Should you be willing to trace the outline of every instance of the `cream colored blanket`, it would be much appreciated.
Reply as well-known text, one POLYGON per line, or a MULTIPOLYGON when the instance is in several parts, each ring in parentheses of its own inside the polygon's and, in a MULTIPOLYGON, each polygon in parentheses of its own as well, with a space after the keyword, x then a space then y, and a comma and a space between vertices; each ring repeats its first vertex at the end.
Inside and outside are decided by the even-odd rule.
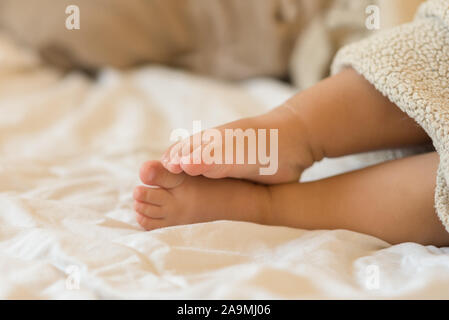
MULTIPOLYGON (((276 81, 261 79, 232 85, 159 67, 148 67, 124 73, 104 69, 97 82, 75 73, 64 76, 40 63, 34 56, 18 49, 0 35, 0 298, 159 298, 449 298, 449 249, 408 243, 393 246, 373 237, 347 231, 312 231, 226 221, 180 226, 146 232, 136 223, 132 207, 132 189, 138 182, 138 168, 144 160, 159 156, 167 145, 170 131, 175 128, 191 128, 192 120, 202 119, 207 126, 262 112, 288 98, 295 90, 276 81)), ((376 162, 397 156, 390 152, 325 161, 306 173, 308 180, 376 162)))

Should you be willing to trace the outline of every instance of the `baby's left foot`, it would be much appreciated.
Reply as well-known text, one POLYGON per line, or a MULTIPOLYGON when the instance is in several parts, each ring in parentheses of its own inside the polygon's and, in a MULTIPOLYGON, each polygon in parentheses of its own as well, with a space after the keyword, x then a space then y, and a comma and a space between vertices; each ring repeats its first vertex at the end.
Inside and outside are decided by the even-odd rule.
POLYGON ((198 176, 194 177, 183 173, 179 174, 174 174, 165 169, 159 161, 148 161, 141 167, 140 178, 144 184, 158 187, 137 186, 134 191, 135 207, 137 214, 137 220, 141 226, 148 230, 175 225, 187 224, 218 220, 236 220, 260 223, 265 223, 270 210, 270 195, 267 187, 249 182, 233 179, 224 179, 216 180, 198 176))
POLYGON ((208 129, 196 134, 173 145, 166 151, 162 158, 162 163, 167 170, 173 173, 184 172, 192 176, 202 175, 209 178, 235 178, 248 180, 266 184, 277 184, 298 181, 303 171, 309 167, 315 162, 322 159, 321 150, 310 138, 312 135, 305 120, 287 104, 285 104, 259 116, 241 119, 212 129, 208 129))

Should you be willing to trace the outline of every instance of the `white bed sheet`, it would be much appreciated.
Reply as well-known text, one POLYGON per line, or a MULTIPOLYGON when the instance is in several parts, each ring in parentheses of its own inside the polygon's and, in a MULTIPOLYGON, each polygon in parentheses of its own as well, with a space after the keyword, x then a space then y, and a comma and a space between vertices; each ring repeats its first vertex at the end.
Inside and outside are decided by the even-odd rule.
MULTIPOLYGON (((63 75, 41 64, 33 55, 17 48, 0 34, 0 298, 85 298, 89 299, 106 298, 251 298, 449 298, 449 249, 408 243, 394 246, 373 237, 343 230, 329 231, 307 231, 283 227, 271 227, 248 223, 225 221, 173 227, 146 232, 136 223, 132 207, 132 189, 138 182, 138 168, 144 160, 159 157, 167 145, 170 131, 175 128, 191 128, 193 120, 202 120, 205 127, 259 113, 278 104, 294 93, 294 89, 273 80, 261 79, 233 85, 160 67, 148 67, 124 73, 106 69, 95 83, 80 74, 63 75)), ((393 151, 324 161, 305 173, 308 180, 363 166, 397 156, 393 151)))

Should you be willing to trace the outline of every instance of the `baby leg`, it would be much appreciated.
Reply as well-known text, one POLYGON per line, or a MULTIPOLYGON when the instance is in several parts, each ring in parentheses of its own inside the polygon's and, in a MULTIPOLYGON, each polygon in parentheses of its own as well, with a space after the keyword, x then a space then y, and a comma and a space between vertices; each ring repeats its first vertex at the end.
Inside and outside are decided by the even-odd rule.
POLYGON ((336 75, 326 79, 311 88, 296 95, 287 101, 284 105, 289 108, 306 127, 305 131, 309 133, 307 139, 312 148, 315 160, 319 160, 324 157, 336 157, 368 151, 425 144, 431 141, 427 134, 415 121, 402 111, 362 76, 352 69, 348 68, 336 75))
POLYGON ((268 224, 283 225, 307 229, 347 229, 375 236, 393 244, 410 241, 428 245, 444 246, 449 244, 449 234, 445 229, 434 210, 434 193, 437 167, 440 160, 435 152, 392 161, 375 166, 318 181, 301 184, 289 184, 270 186, 272 202, 271 218, 267 220, 268 224))
MULTIPOLYGON (((241 178, 268 184, 273 184, 297 181, 304 169, 325 157, 336 157, 360 152, 429 143, 430 139, 421 127, 411 118, 403 112, 363 77, 353 70, 348 68, 336 75, 326 79, 311 88, 299 93, 277 108, 264 115, 238 120, 216 128, 224 138, 226 129, 251 129, 278 130, 279 138, 278 148, 279 158, 279 169, 274 175, 264 176, 259 174, 260 163, 252 164, 206 164, 201 160, 197 165, 190 160, 194 152, 192 137, 175 144, 166 151, 162 162, 171 173, 179 173, 183 171, 192 176, 201 175, 212 178, 221 178, 226 177, 241 178), (180 150, 187 151, 186 163, 178 155, 180 150)), ((207 147, 208 139, 202 147, 207 147)), ((224 141, 220 144, 225 145, 224 141)))
POLYGON ((346 229, 368 234, 378 237, 393 244, 410 241, 428 245, 449 246, 449 234, 439 220, 434 208, 435 171, 438 165, 438 156, 435 152, 393 161, 349 173, 310 183, 296 183, 268 186, 261 185, 237 179, 211 179, 170 173, 159 162, 151 161, 142 167, 141 178, 145 184, 158 186, 160 188, 137 187, 134 194, 136 209, 139 223, 147 230, 180 224, 185 224, 223 219, 248 221, 271 225, 278 225, 308 229, 346 229))

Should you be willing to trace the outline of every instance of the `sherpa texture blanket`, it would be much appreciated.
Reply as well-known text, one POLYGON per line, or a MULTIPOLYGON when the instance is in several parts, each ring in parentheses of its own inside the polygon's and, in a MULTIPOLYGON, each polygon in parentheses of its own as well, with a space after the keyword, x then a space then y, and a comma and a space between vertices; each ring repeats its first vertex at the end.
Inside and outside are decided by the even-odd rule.
POLYGON ((437 175, 437 183, 435 193, 435 206, 439 217, 449 232, 449 190, 448 186, 449 176, 449 63, 449 0, 429 0, 420 7, 413 22, 392 29, 375 35, 360 42, 349 45, 340 50, 335 59, 331 70, 334 74, 346 67, 352 67, 369 81, 381 92, 418 123, 426 131, 433 141, 434 146, 440 157, 440 163, 437 175))

